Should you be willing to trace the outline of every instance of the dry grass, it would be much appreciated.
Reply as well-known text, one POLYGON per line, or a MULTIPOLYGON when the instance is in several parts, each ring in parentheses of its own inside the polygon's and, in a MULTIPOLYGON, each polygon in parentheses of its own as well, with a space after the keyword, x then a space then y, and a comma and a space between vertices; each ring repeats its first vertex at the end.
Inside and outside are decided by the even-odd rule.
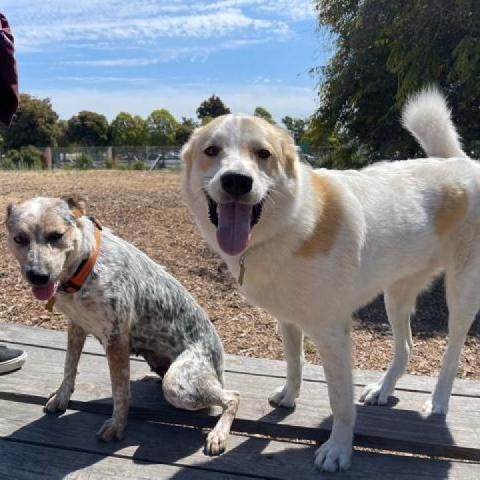
MULTIPOLYGON (((276 321, 264 311, 248 306, 236 291, 235 286, 224 265, 209 249, 197 232, 179 194, 179 175, 173 172, 130 172, 110 171, 62 172, 0 172, 0 223, 5 219, 3 213, 7 204, 38 195, 55 196, 76 192, 88 197, 91 212, 119 235, 143 250, 175 275, 196 297, 209 314, 222 338, 227 352, 256 357, 282 358, 281 342, 276 332, 276 321)), ((57 313, 50 314, 44 310, 43 304, 35 300, 21 278, 16 264, 7 251, 5 231, 2 227, 0 231, 0 322, 10 322, 64 330, 66 323, 64 317, 57 313)), ((391 358, 391 334, 381 313, 378 314, 379 322, 372 318, 372 312, 378 312, 378 305, 369 314, 354 322, 354 363, 356 368, 379 370, 386 368, 391 358)), ((421 374, 435 374, 446 342, 444 328, 422 322, 414 331, 416 344, 409 372, 421 374)), ((467 340, 459 376, 480 379, 480 335, 477 328, 467 340)), ((306 346, 307 360, 320 363, 312 344, 307 339, 306 346)))

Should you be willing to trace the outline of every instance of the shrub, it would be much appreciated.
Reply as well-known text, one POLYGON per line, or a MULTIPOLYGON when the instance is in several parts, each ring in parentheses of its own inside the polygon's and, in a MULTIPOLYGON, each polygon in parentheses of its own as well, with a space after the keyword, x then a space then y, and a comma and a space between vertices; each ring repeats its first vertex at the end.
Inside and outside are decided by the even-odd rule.
POLYGON ((19 152, 21 159, 22 167, 32 169, 44 169, 44 158, 43 154, 40 150, 33 146, 25 146, 20 148, 19 152))
POLYGON ((73 166, 74 168, 84 170, 92 168, 94 164, 93 160, 87 155, 82 153, 81 155, 74 160, 73 166))
POLYGON ((4 161, 6 165, 13 165, 13 168, 19 168, 19 166, 21 162, 21 158, 20 154, 18 150, 12 149, 7 152, 3 160, 4 161))
POLYGON ((140 160, 136 160, 133 164, 132 166, 132 170, 145 170, 146 167, 144 162, 140 160))
POLYGON ((114 160, 106 158, 108 159, 105 160, 105 168, 111 170, 109 169, 113 169, 114 163, 113 165, 113 161, 114 160))
POLYGON ((11 150, 7 153, 7 157, 15 164, 16 168, 39 169, 44 169, 44 157, 42 151, 32 145, 22 147, 18 150, 11 150))
POLYGON ((4 157, 0 159, 0 169, 5 170, 15 170, 17 167, 15 163, 11 158, 6 155, 4 157))

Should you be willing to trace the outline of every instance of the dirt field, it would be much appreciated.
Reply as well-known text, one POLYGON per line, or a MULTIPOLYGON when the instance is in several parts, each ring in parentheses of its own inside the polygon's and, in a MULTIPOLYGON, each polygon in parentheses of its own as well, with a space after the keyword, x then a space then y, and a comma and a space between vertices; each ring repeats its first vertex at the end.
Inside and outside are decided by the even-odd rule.
MULTIPOLYGON (((276 321, 262 310, 248 306, 238 293, 224 265, 209 249, 197 232, 179 194, 179 175, 173 172, 154 172, 91 171, 87 172, 0 172, 0 223, 4 222, 4 213, 6 204, 39 195, 56 196, 74 192, 88 196, 91 213, 121 236, 143 250, 177 277, 196 297, 209 314, 222 338, 227 352, 256 357, 282 358, 281 342, 276 332, 276 321)), ((42 303, 36 301, 21 278, 16 264, 7 251, 5 229, 0 228, 0 322, 10 322, 64 330, 66 322, 62 314, 46 312, 42 303)), ((424 296, 419 303, 418 315, 413 322, 415 348, 409 368, 410 373, 433 375, 437 373, 442 352, 446 344, 446 309, 441 297, 442 289, 439 284, 432 294, 424 296)), ((382 303, 378 301, 356 315, 354 322, 354 364, 356 368, 379 370, 386 368, 390 360, 392 343, 390 329, 386 321, 382 303)), ((480 379, 480 329, 478 319, 472 328, 465 347, 459 374, 463 378, 480 379)), ((312 344, 306 340, 306 352, 308 361, 320 363, 312 344)))

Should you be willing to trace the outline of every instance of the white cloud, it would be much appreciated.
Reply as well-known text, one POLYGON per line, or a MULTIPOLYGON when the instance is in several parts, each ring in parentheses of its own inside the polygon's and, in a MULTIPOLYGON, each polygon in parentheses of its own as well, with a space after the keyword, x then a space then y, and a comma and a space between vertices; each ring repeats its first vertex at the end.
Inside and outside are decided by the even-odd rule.
POLYGON ((137 67, 167 63, 173 60, 186 59, 191 61, 204 60, 208 58, 212 53, 224 50, 232 50, 240 47, 258 45, 270 41, 272 37, 264 36, 266 37, 255 39, 238 39, 228 40, 207 46, 191 47, 180 47, 168 49, 153 49, 150 53, 151 57, 110 58, 79 60, 67 60, 59 63, 65 65, 71 65, 95 67, 137 67))
POLYGON ((288 21, 300 20, 312 15, 311 1, 307 0, 264 0, 182 1, 159 2, 151 0, 138 0, 134 2, 123 0, 84 0, 77 2, 68 2, 68 7, 63 0, 43 0, 32 8, 31 0, 5 0, 2 7, 10 18, 17 40, 17 46, 20 51, 40 51, 43 46, 56 45, 67 42, 102 43, 108 45, 122 41, 135 45, 144 42, 154 42, 161 38, 198 39, 213 39, 217 40, 221 37, 233 37, 239 40, 243 39, 260 38, 267 33, 270 38, 281 40, 293 34, 288 21))
POLYGON ((267 84, 232 85, 208 83, 185 84, 174 86, 153 86, 149 88, 122 90, 111 89, 107 91, 91 88, 56 89, 31 91, 33 94, 42 98, 47 97, 51 98, 54 107, 61 118, 68 118, 82 110, 92 110, 105 115, 110 119, 114 118, 121 110, 147 117, 155 108, 165 108, 172 112, 178 119, 183 116, 196 117, 195 110, 200 103, 214 93, 220 96, 227 106, 235 112, 242 113, 253 113, 256 106, 261 105, 268 109, 278 121, 285 115, 304 117, 311 115, 315 109, 316 96, 313 88, 309 88, 267 84))
POLYGON ((134 44, 141 40, 152 41, 161 38, 213 38, 224 37, 247 30, 251 33, 257 33, 263 31, 283 37, 287 36, 290 32, 288 25, 283 22, 249 18, 239 11, 231 11, 217 14, 167 17, 157 17, 149 19, 141 18, 133 19, 127 24, 110 20, 82 23, 66 23, 51 25, 47 28, 42 25, 19 26, 15 29, 18 49, 39 47, 43 45, 68 41, 90 41, 94 40, 103 41, 126 41, 134 44))

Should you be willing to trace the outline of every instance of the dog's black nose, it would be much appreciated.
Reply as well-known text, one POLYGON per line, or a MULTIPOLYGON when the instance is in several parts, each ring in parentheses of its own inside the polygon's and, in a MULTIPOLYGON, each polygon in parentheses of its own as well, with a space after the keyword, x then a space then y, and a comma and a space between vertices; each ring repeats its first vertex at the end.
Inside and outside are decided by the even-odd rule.
POLYGON ((244 174, 236 173, 226 173, 221 176, 221 183, 223 190, 235 198, 239 197, 248 193, 252 190, 253 180, 250 176, 244 174))
POLYGON ((50 279, 50 277, 48 274, 44 274, 37 272, 34 270, 27 270, 26 275, 28 280, 31 284, 36 286, 40 286, 44 285, 48 283, 50 279))

